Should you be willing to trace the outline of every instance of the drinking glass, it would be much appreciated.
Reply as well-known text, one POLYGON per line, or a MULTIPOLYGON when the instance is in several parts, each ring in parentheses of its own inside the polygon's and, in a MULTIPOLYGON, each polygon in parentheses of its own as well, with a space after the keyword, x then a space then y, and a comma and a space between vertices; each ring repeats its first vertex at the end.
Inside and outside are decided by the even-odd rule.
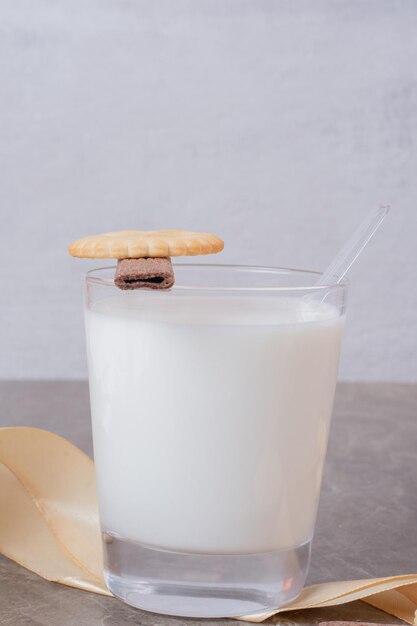
POLYGON ((334 395, 345 312, 346 283, 317 286, 318 273, 281 268, 188 264, 175 264, 176 283, 172 289, 120 291, 113 283, 115 267, 93 270, 86 275, 86 330, 94 449, 104 552, 105 580, 111 592, 129 604, 150 611, 182 616, 205 617, 239 616, 277 608, 293 600, 302 589, 307 573, 334 395))

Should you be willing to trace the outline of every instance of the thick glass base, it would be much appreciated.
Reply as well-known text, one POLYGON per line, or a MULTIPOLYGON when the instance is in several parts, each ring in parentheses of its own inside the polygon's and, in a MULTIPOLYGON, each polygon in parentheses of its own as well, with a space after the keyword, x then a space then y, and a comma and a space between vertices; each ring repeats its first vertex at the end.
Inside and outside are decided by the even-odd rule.
POLYGON ((305 581, 309 563, 311 541, 292 549, 241 555, 218 555, 175 552, 150 547, 113 536, 105 533, 104 538, 105 580, 112 593, 130 605, 151 612, 188 617, 235 617, 280 607, 288 603, 298 595, 305 581))

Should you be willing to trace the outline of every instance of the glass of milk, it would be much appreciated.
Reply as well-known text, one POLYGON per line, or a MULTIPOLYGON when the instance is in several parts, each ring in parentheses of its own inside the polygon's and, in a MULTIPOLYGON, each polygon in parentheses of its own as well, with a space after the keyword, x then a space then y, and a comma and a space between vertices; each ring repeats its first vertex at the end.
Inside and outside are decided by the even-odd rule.
POLYGON ((176 284, 170 291, 120 291, 113 283, 115 267, 88 272, 86 279, 86 327, 94 448, 103 538, 106 582, 112 593, 131 605, 153 612, 199 617, 240 616, 279 607, 294 599, 302 588, 307 573, 336 382, 345 310, 346 284, 316 287, 317 273, 285 269, 218 265, 176 264, 176 284))

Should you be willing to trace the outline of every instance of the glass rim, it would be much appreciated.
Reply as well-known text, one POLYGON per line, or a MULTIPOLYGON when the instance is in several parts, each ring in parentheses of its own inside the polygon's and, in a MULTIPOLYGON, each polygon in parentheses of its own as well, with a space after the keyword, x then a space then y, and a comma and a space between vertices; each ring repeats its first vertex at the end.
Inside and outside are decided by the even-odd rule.
MULTIPOLYGON (((215 286, 183 285, 175 283, 172 289, 183 291, 196 291, 211 292, 215 291, 226 292, 320 292, 339 289, 345 289, 349 282, 347 278, 343 278, 340 282, 333 282, 328 284, 322 285, 266 286, 215 286)), ((232 264, 202 263, 177 263, 173 262, 174 269, 177 267, 196 269, 223 269, 231 271, 238 271, 240 270, 257 273, 256 272, 268 274, 303 274, 320 277, 323 273, 319 271, 285 267, 232 264)), ((89 284, 115 288, 114 278, 104 277, 96 274, 106 271, 116 270, 116 266, 112 265, 111 266, 101 267, 90 270, 84 274, 85 281, 89 284)), ((169 293, 171 289, 166 290, 141 290, 160 295, 163 293, 169 293)))

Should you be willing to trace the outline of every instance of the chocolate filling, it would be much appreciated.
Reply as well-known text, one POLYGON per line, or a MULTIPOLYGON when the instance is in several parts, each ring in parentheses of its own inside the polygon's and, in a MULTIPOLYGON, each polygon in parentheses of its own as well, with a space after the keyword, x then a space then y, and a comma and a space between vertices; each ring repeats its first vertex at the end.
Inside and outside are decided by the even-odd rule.
POLYGON ((169 257, 146 257, 135 259, 119 259, 115 276, 115 283, 117 287, 123 290, 128 290, 144 288, 153 289, 167 289, 173 286, 175 279, 171 261, 169 257))
POLYGON ((151 278, 148 278, 143 280, 139 280, 135 278, 128 278, 124 279, 125 284, 126 283, 132 283, 143 282, 160 284, 164 281, 164 277, 155 277, 151 278))

